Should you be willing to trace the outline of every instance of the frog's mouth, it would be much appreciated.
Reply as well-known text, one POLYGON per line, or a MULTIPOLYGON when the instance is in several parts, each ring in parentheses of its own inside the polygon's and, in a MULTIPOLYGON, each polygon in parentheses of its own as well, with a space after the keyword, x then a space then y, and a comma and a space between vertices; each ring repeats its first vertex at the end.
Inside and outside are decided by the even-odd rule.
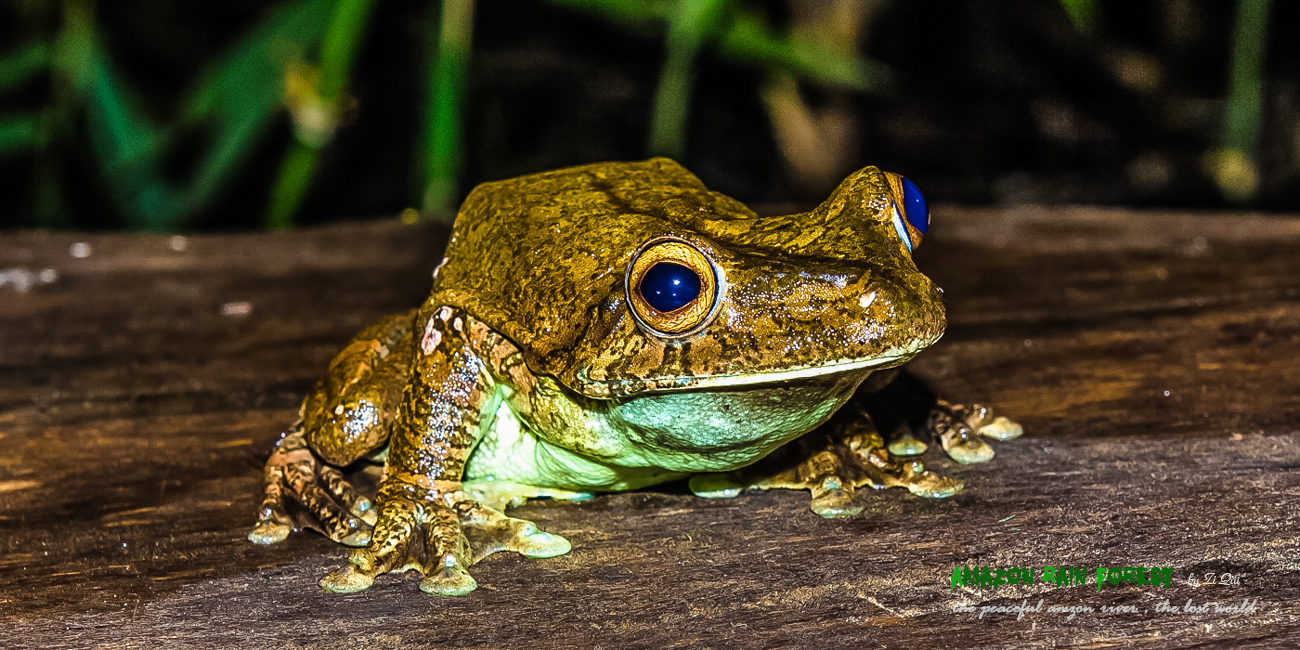
POLYGON ((719 374, 695 377, 676 377, 637 379, 626 379, 598 382, 589 379, 585 367, 577 373, 579 381, 588 386, 599 386, 611 396, 624 396, 649 392, 661 392, 740 387, 772 384, 901 365, 941 338, 941 333, 932 340, 920 340, 902 348, 896 348, 881 355, 863 359, 849 359, 818 365, 740 374, 719 374))

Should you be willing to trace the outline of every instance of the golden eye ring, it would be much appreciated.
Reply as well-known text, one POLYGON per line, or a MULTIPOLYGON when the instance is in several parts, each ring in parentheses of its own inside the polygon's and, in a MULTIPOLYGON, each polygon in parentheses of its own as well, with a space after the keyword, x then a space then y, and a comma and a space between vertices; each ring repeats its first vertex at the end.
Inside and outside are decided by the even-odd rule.
POLYGON ((634 255, 625 275, 625 290, 634 320, 647 332, 659 338, 674 340, 690 337, 703 329, 719 311, 723 282, 721 270, 697 248, 683 240, 671 237, 662 237, 647 242, 634 255))

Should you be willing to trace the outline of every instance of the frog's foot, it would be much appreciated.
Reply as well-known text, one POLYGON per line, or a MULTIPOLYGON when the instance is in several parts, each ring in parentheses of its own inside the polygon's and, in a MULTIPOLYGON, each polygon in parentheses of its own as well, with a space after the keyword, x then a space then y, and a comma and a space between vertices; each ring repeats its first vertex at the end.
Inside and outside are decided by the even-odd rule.
POLYGON ((258 522, 247 538, 256 544, 273 544, 284 540, 291 531, 309 528, 320 531, 335 541, 352 546, 367 544, 376 516, 370 501, 345 479, 340 470, 324 462, 311 450, 306 441, 301 421, 298 421, 277 444, 264 469, 264 499, 259 509, 258 522))
POLYGON ((990 408, 976 404, 968 406, 952 405, 939 400, 932 410, 927 421, 927 428, 951 458, 957 462, 967 464, 986 462, 994 457, 995 451, 983 438, 989 438, 1001 441, 1011 440, 1022 435, 1024 429, 1020 425, 1002 416, 995 416, 990 408))
POLYGON ((530 558, 547 558, 567 554, 571 549, 571 544, 563 537, 539 530, 533 522, 510 517, 498 510, 471 500, 457 502, 455 509, 460 518, 462 528, 470 544, 473 556, 471 562, 475 564, 495 552, 512 551, 530 558))
POLYGON ((427 594, 445 596, 464 595, 476 589, 477 583, 467 569, 487 556, 500 551, 515 551, 527 557, 542 558, 565 554, 572 546, 562 537, 541 531, 531 522, 509 517, 498 510, 475 502, 458 490, 421 502, 399 495, 385 498, 370 546, 352 551, 348 565, 327 575, 320 583, 323 588, 340 593, 351 593, 369 588, 377 576, 387 572, 399 573, 414 569, 425 575, 419 588, 427 594))
POLYGON ((691 479, 690 486, 697 495, 708 497, 733 497, 745 488, 762 489, 781 488, 810 490, 812 494, 811 509, 822 517, 839 518, 858 515, 864 508, 853 504, 855 489, 864 486, 876 488, 905 487, 915 495, 927 498, 943 498, 958 493, 964 487, 962 482, 927 471, 919 461, 896 458, 890 454, 879 434, 868 423, 842 425, 830 433, 813 432, 749 467, 726 473, 697 475, 691 479))

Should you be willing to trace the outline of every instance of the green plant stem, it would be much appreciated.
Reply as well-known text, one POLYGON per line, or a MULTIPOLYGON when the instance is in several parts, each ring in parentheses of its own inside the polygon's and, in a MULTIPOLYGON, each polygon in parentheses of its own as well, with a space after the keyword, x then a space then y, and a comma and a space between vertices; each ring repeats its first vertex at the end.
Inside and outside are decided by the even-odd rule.
MULTIPOLYGON (((337 0, 322 42, 317 92, 318 97, 337 117, 338 105, 343 96, 349 74, 373 7, 375 0, 337 0)), ((284 229, 294 226, 294 218, 309 188, 318 162, 319 150, 328 139, 324 138, 309 144, 297 138, 282 162, 279 175, 273 189, 264 221, 267 229, 284 229)))
POLYGON ((1232 48, 1232 57, 1228 96, 1224 119, 1223 144, 1224 149, 1240 151, 1253 161, 1256 155, 1260 123, 1263 67, 1270 0, 1238 0, 1232 48))
POLYGON ((437 20, 429 20, 428 36, 425 124, 423 159, 420 166, 424 171, 422 204, 423 214, 446 222, 454 218, 459 177, 463 163, 463 115, 472 38, 475 0, 443 0, 440 12, 435 13, 437 20))
POLYGON ((62 196, 61 167, 57 149, 74 133, 78 99, 85 84, 94 41, 94 0, 62 0, 62 24, 57 34, 51 60, 51 99, 44 109, 41 124, 41 132, 36 141, 35 184, 35 218, 37 227, 56 228, 66 225, 68 218, 62 196))
POLYGON ((678 0, 677 10, 670 20, 665 46, 665 58, 656 92, 652 116, 648 150, 651 155, 661 155, 681 160, 685 151, 687 122, 694 79, 695 60, 700 49, 709 38, 715 35, 720 20, 731 6, 729 0, 678 0))
POLYGON ((318 93, 321 99, 330 103, 336 103, 341 97, 374 4, 374 0, 338 0, 322 42, 318 93))
POLYGON ((293 218, 310 184, 318 162, 319 150, 295 139, 290 149, 282 161, 277 181, 273 189, 268 208, 265 228, 273 230, 292 228, 294 224, 293 218))

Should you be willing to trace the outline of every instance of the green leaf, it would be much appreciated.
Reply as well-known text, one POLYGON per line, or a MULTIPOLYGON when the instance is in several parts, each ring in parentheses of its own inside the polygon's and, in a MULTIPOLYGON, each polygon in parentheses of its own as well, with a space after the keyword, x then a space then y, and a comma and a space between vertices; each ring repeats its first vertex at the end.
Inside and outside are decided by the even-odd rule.
MULTIPOLYGON (((717 31, 704 35, 704 41, 717 41, 718 54, 738 64, 781 68, 807 80, 861 92, 881 92, 892 83, 892 72, 888 67, 863 57, 848 58, 815 44, 799 42, 787 35, 777 35, 757 12, 750 11, 736 11, 730 20, 720 21, 711 26, 717 31)), ((679 18, 685 5, 679 0, 551 0, 552 4, 593 14, 629 28, 665 30, 679 18)))
POLYGON ((0 57, 0 90, 7 90, 12 89, 47 71, 51 62, 52 48, 50 43, 42 41, 36 41, 28 44, 9 54, 0 57))
POLYGON ((1097 23, 1099 8, 1095 0, 1060 0, 1060 4, 1080 32, 1090 33, 1097 23))
POLYGON ((34 146, 39 136, 40 115, 21 115, 19 116, 0 116, 0 155, 25 152, 34 146))
POLYGON ((201 79, 183 104, 182 126, 204 124, 213 144, 200 163, 186 195, 189 210, 195 210, 207 203, 231 173, 250 153, 281 107, 285 66, 294 59, 303 58, 322 38, 336 0, 298 0, 277 8, 252 32, 228 51, 201 79))
POLYGON ((114 70, 109 53, 95 42, 88 62, 78 72, 91 142, 112 195, 132 228, 148 230, 176 230, 191 214, 204 207, 248 155, 281 107, 284 68, 289 62, 302 57, 320 41, 335 0, 297 0, 276 8, 250 34, 230 48, 199 80, 185 98, 180 118, 174 124, 160 128, 148 119, 126 81, 114 70), (196 129, 206 132, 208 145, 201 154, 194 175, 178 184, 167 181, 164 159, 181 133, 196 129))
POLYGON ((677 8, 677 0, 551 0, 552 4, 563 7, 598 15, 613 22, 622 24, 627 27, 642 28, 652 27, 661 28, 670 20, 677 8))
POLYGON ((807 80, 863 92, 879 92, 892 82, 892 71, 887 67, 863 57, 848 58, 815 44, 800 42, 788 36, 776 36, 760 17, 750 12, 738 16, 724 35, 719 45, 720 54, 736 62, 767 67, 783 68, 807 80))
MULTIPOLYGON (((321 47, 319 75, 316 91, 322 102, 333 109, 341 98, 375 0, 338 0, 331 3, 333 7, 323 6, 321 16, 328 18, 321 47)), ((292 226, 294 216, 308 189, 318 161, 319 150, 328 139, 328 133, 315 142, 303 138, 300 134, 282 161, 280 172, 273 187, 264 222, 268 228, 278 229, 292 226)))

